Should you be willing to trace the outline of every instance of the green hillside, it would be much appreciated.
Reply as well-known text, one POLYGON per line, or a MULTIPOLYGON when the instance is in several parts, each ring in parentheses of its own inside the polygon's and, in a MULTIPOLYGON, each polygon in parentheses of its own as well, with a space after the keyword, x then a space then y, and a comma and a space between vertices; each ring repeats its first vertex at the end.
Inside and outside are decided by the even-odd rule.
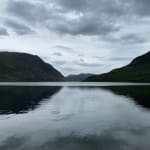
POLYGON ((63 75, 59 72, 52 66, 46 63, 41 59, 38 56, 24 53, 8 52, 0 52, 0 81, 22 81, 59 81, 64 79, 63 75))
POLYGON ((85 81, 94 82, 150 82, 150 52, 149 52, 145 54, 136 58, 128 65, 121 68, 115 69, 110 72, 104 74, 96 75, 90 77, 85 81))

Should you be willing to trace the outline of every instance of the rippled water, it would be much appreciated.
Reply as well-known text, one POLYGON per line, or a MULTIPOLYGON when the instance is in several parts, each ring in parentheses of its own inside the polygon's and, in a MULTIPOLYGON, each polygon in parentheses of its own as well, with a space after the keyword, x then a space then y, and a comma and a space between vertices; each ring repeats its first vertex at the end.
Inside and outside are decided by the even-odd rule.
POLYGON ((139 85, 128 85, 124 86, 119 84, 113 85, 107 83, 107 86, 93 85, 89 84, 81 87, 76 82, 73 88, 65 83, 64 86, 47 86, 24 85, 10 86, 0 86, 0 150, 78 150, 150 150, 150 110, 149 112, 150 104, 150 86, 139 85))

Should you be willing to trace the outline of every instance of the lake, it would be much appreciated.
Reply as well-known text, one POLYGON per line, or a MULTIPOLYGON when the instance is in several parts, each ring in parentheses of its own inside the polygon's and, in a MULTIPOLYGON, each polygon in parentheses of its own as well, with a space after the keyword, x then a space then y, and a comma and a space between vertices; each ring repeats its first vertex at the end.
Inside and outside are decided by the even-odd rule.
POLYGON ((76 150, 150 150, 150 145, 150 84, 138 83, 91 83, 55 82, 53 83, 0 83, 0 150, 76 150))

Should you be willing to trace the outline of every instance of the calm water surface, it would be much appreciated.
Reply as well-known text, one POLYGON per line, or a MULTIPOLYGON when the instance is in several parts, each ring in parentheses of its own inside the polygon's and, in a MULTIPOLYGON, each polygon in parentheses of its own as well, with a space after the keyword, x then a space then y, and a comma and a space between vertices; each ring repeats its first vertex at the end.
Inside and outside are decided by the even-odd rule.
POLYGON ((115 83, 101 83, 87 84, 72 83, 72 87, 70 83, 56 83, 56 86, 45 83, 47 85, 36 83, 32 84, 20 83, 16 85, 6 83, 0 85, 0 150, 76 150, 150 150, 150 110, 149 112, 150 104, 150 86, 142 84, 134 84, 128 83, 123 86, 123 82, 119 84, 115 83))

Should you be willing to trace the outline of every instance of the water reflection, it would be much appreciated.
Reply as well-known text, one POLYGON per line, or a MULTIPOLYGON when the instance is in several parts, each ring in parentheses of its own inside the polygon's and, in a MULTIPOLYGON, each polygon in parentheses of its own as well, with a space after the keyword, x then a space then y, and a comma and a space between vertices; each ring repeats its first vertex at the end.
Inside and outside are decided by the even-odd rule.
MULTIPOLYGON (((150 137, 150 114, 148 110, 141 107, 134 102, 136 100, 142 99, 142 97, 147 100, 150 98, 148 92, 150 88, 148 87, 137 87, 137 94, 134 87, 117 87, 107 87, 103 88, 97 87, 72 87, 74 88, 65 87, 60 90, 50 86, 51 90, 41 90, 51 94, 46 95, 46 100, 42 101, 45 96, 41 96, 39 105, 32 111, 28 110, 25 114, 18 114, 0 115, 0 149, 5 150, 11 149, 12 150, 60 150, 84 150, 82 149, 91 150, 134 150, 132 149, 141 150, 150 150, 150 145, 149 141, 150 137), (54 96, 51 96, 53 92, 54 96)), ((32 92, 28 92, 25 88, 18 100, 25 95, 24 93, 30 93, 27 98, 31 100, 31 96, 39 94, 40 96, 40 89, 35 88, 35 92, 31 87, 32 92)), ((10 89, 9 93, 11 93, 10 89)))
POLYGON ((148 108, 150 108, 150 86, 126 86, 122 87, 124 86, 112 86, 108 87, 103 87, 103 89, 109 90, 113 92, 114 94, 118 95, 122 95, 132 99, 133 100, 138 104, 143 107, 148 108))
POLYGON ((32 110, 36 108, 41 101, 43 101, 44 98, 47 98, 53 95, 59 91, 60 89, 60 87, 0 87, 0 114, 23 113, 29 111, 27 110, 32 110))

